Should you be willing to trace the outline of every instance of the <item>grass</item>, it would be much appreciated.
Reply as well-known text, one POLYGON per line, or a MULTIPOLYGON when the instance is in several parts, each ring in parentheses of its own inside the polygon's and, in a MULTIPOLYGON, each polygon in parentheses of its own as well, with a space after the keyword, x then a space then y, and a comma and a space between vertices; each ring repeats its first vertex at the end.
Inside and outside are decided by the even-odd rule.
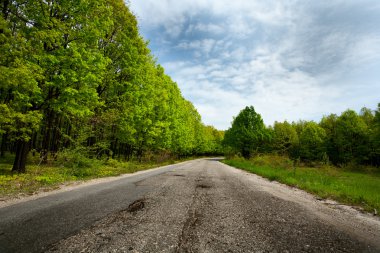
POLYGON ((333 199, 343 203, 361 207, 365 210, 371 212, 380 211, 380 172, 368 172, 350 171, 330 166, 323 166, 319 168, 303 167, 294 168, 291 161, 287 158, 276 156, 263 156, 249 160, 246 160, 237 158, 224 160, 224 163, 259 175, 269 179, 302 189, 319 196, 323 198, 333 199))
POLYGON ((19 195, 31 195, 41 191, 48 191, 59 188, 63 184, 69 184, 76 181, 90 180, 90 179, 113 176, 130 173, 175 163, 179 161, 169 159, 165 161, 157 162, 145 162, 141 163, 133 161, 129 162, 121 162, 113 159, 105 160, 99 160, 86 158, 82 156, 70 154, 71 155, 63 155, 61 160, 44 165, 39 165, 38 158, 30 156, 28 160, 29 162, 26 168, 27 172, 22 174, 12 173, 11 171, 13 159, 13 155, 8 155, 0 160, 0 199, 4 200, 19 195))

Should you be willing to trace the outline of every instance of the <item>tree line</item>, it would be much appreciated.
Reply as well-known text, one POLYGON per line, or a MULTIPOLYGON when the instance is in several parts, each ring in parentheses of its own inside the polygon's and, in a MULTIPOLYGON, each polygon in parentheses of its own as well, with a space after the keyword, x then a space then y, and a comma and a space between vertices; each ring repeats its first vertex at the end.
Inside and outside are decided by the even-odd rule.
POLYGON ((205 126, 193 104, 184 99, 178 87, 158 64, 148 48, 147 42, 140 36, 136 18, 122 0, 30 0, 26 1, 12 0, 3 0, 0 4, 0 134, 1 143, 0 155, 4 156, 5 152, 16 153, 12 171, 24 172, 27 156, 31 151, 40 155, 42 163, 57 156, 61 150, 74 150, 92 158, 111 157, 127 159, 135 158, 140 159, 147 153, 169 153, 179 156, 220 153, 223 133, 210 126, 205 126))
POLYGON ((299 160, 310 163, 330 163, 340 166, 351 164, 358 165, 365 165, 380 166, 380 104, 379 102, 377 110, 373 111, 367 108, 362 108, 359 114, 352 110, 346 110, 340 115, 332 114, 323 117, 319 123, 312 121, 303 121, 288 123, 287 121, 281 122, 275 122, 273 126, 266 127, 261 117, 252 106, 244 108, 234 119, 230 128, 226 131, 225 135, 224 144, 229 148, 229 152, 241 154, 243 157, 248 158, 256 154, 265 153, 276 153, 282 155, 286 155, 295 160, 299 160))

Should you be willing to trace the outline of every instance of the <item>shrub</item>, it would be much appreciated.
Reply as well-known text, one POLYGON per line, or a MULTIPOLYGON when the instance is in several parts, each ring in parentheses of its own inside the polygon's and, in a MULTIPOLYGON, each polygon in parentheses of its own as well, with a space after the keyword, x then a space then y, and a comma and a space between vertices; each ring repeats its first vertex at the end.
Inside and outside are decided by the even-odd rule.
POLYGON ((83 178, 92 176, 97 174, 96 172, 102 164, 102 160, 91 159, 86 156, 80 151, 76 149, 66 150, 58 154, 56 163, 66 169, 66 172, 71 175, 79 178, 83 178))
POLYGON ((294 168, 293 167, 294 162, 286 156, 284 156, 273 154, 269 154, 267 155, 262 155, 251 158, 250 160, 254 165, 261 166, 267 166, 277 168, 290 169, 294 168))

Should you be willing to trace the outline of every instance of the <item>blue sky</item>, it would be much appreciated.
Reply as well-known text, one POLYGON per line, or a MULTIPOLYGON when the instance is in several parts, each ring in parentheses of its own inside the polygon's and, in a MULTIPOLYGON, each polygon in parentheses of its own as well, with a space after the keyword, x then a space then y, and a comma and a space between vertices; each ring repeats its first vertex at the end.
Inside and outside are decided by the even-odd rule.
POLYGON ((234 116, 247 105, 253 105, 268 126, 277 121, 320 120, 322 116, 332 113, 338 114, 349 108, 359 111, 363 106, 375 109, 380 101, 380 1, 350 0, 309 1, 215 0, 130 0, 129 6, 138 18, 141 33, 145 39, 150 41, 149 47, 167 73, 179 86, 185 98, 193 103, 202 117, 203 122, 219 129, 228 129, 234 116))

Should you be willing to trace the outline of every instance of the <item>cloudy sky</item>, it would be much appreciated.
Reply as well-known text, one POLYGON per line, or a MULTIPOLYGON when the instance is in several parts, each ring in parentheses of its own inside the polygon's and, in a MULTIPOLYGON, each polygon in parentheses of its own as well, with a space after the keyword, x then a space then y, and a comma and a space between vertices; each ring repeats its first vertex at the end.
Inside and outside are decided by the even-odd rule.
POLYGON ((179 86, 185 98, 193 103, 201 115, 204 123, 212 125, 219 129, 228 129, 234 116, 247 105, 253 105, 261 115, 268 126, 275 121, 319 120, 324 115, 335 113, 339 114, 348 108, 359 110, 364 106, 375 109, 380 101, 380 0, 329 0, 319 1, 289 0, 285 1, 235 0, 130 0, 129 6, 138 18, 141 33, 145 39, 150 40, 150 47, 158 62, 179 86))

